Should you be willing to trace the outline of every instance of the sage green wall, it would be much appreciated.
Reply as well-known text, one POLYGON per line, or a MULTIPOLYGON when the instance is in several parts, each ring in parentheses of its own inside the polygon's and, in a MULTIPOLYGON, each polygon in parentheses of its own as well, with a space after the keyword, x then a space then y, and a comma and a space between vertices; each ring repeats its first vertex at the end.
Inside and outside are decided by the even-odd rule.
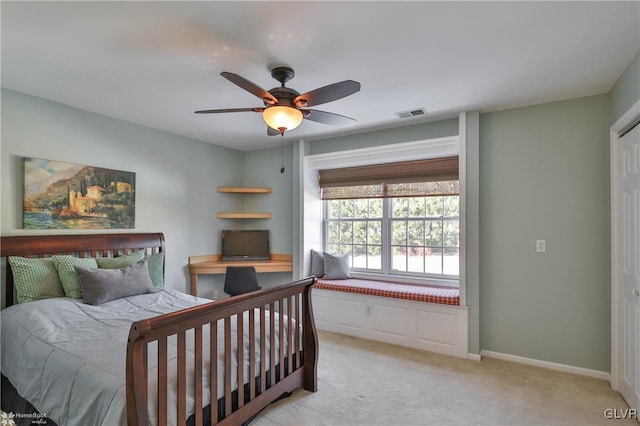
POLYGON ((601 371, 610 371, 610 249, 608 104, 606 95, 591 97, 481 114, 480 122, 480 337, 482 349, 601 371), (535 240, 546 240, 546 253, 535 253, 535 240))
MULTIPOLYGON (((603 371, 609 371, 610 319, 609 278, 609 204, 608 122, 610 106, 605 95, 527 107, 479 114, 480 192, 480 292, 469 296, 479 299, 479 322, 470 316, 470 352, 483 349, 603 371), (547 239, 547 254, 535 254, 535 239, 547 239)), ((297 222, 297 147, 285 146, 286 172, 280 175, 280 147, 243 153, 177 136, 2 89, 1 202, 1 235, 27 234, 20 227, 22 155, 89 164, 137 172, 137 231, 164 231, 167 238, 167 275, 172 287, 185 290, 187 283, 186 261, 188 256, 219 252, 219 230, 226 228, 271 228, 274 252, 292 252, 298 241, 297 222), (236 223, 215 219, 215 212, 235 209, 271 211, 273 220, 236 223), (274 193, 257 199, 215 193, 216 185, 261 185, 274 187, 274 193)), ((311 154, 454 135, 458 134, 458 118, 417 125, 311 142, 311 154)), ((268 286, 291 279, 290 273, 261 274, 261 284, 268 286)), ((201 294, 208 296, 213 288, 221 289, 221 277, 203 277, 201 294)), ((618 99, 614 88, 609 98, 618 99)))
POLYGON ((609 112, 609 124, 612 125, 619 118, 636 102, 640 99, 640 50, 639 50, 611 90, 609 94, 609 101, 610 105, 609 112))
POLYGON ((449 136, 458 135, 458 117, 448 119, 418 124, 372 131, 332 138, 312 141, 309 154, 313 155, 352 149, 385 145, 392 143, 398 143, 416 141, 449 136))
MULTIPOLYGON (((468 116, 468 137, 477 141, 479 128, 479 148, 472 144, 470 155, 479 158, 479 172, 471 172, 470 177, 479 175, 479 229, 467 229, 470 236, 479 234, 479 277, 469 277, 467 301, 470 310, 469 351, 475 353, 482 349, 602 371, 609 371, 610 333, 609 260, 609 221, 608 104, 606 95, 481 114, 468 116), (547 240, 547 253, 535 254, 536 239, 547 240)), ((311 153, 321 153, 458 134, 458 119, 423 124, 409 128, 386 130, 311 142, 311 153)), ((469 252, 471 260, 478 257, 469 252)))
MULTIPOLYGON (((292 189, 294 172, 292 158, 292 145, 284 145, 284 159, 285 173, 280 174, 281 160, 281 151, 279 147, 247 152, 243 153, 243 161, 239 168, 241 175, 230 176, 220 179, 216 182, 211 184, 211 191, 215 191, 216 186, 226 186, 272 187, 272 194, 219 194, 228 202, 234 202, 233 211, 250 212, 266 212, 274 214, 272 219, 240 220, 218 220, 215 231, 216 241, 220 241, 220 231, 224 229, 270 229, 270 236, 271 252, 276 253, 292 254, 293 236, 293 211, 292 189)), ((218 292, 219 298, 228 297, 223 291, 224 283, 224 275, 209 275, 199 277, 198 282, 202 294, 208 297, 212 297, 214 290, 218 292)), ((258 274, 258 280, 261 287, 265 288, 292 281, 292 272, 258 274)), ((215 211, 224 211, 219 208, 215 211)))
POLYGON ((215 217, 215 212, 221 210, 233 210, 235 201, 215 192, 216 185, 243 180, 244 153, 163 132, 9 90, 3 89, 1 93, 1 199, 1 235, 109 232, 109 230, 91 231, 70 230, 32 231, 22 229, 21 218, 23 187, 22 157, 26 156, 84 164, 136 172, 136 222, 134 230, 120 230, 124 232, 164 232, 167 245, 166 277, 168 286, 181 291, 188 291, 187 259, 189 255, 216 253, 219 243, 216 233, 222 225, 215 217))
MULTIPOLYGON (((284 155, 282 158, 280 147, 246 152, 244 168, 245 186, 264 186, 272 188, 272 193, 267 195, 245 197, 245 211, 265 211, 273 214, 273 219, 246 222, 245 229, 270 229, 271 252, 276 253, 293 254, 293 242, 298 233, 294 225, 293 215, 298 213, 293 208, 293 182, 296 171, 293 166, 293 152, 292 145, 288 144, 283 146, 284 155), (280 173, 282 159, 285 169, 284 173, 280 173)), ((292 272, 285 273, 270 273, 260 274, 259 280, 261 287, 268 287, 287 282, 292 280, 292 272)))

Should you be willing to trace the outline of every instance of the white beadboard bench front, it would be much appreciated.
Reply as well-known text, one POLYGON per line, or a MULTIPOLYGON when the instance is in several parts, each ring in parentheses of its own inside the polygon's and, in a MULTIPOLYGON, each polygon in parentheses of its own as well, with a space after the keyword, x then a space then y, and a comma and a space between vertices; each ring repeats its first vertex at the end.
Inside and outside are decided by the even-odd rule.
MULTIPOLYGON (((444 303, 435 303, 423 301, 411 300, 411 295, 406 295, 408 286, 404 285, 402 294, 394 297, 383 296, 386 290, 376 290, 377 285, 389 287, 389 283, 366 280, 341 280, 341 285, 325 285, 336 282, 319 280, 312 292, 315 321, 318 329, 454 356, 464 358, 468 358, 468 314, 467 307, 455 305, 447 298, 440 298, 444 303)), ((424 301, 424 286, 413 286, 416 290, 416 299, 424 301)))

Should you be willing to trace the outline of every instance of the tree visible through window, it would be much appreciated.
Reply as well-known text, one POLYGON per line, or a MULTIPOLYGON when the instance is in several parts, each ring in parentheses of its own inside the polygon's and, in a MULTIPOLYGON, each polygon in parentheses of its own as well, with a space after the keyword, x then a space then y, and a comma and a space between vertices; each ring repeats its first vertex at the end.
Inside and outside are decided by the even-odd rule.
POLYGON ((329 200, 324 202, 328 204, 328 213, 326 223, 327 228, 326 237, 326 251, 332 254, 342 254, 351 253, 352 268, 382 271, 382 234, 383 212, 383 199, 364 199, 338 200, 329 200))
POLYGON ((459 276, 459 196, 453 196, 435 197, 391 198, 391 250, 392 254, 391 271, 432 275, 459 276))
POLYGON ((458 278, 459 271, 459 195, 430 195, 424 196, 377 198, 336 199, 325 200, 325 251, 336 255, 351 253, 351 269, 375 273, 431 277, 458 278))

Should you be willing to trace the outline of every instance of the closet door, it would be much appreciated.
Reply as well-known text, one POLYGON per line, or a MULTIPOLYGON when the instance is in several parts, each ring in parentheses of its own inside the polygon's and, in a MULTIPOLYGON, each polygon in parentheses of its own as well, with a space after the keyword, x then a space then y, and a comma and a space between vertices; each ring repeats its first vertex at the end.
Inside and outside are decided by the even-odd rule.
POLYGON ((620 392, 632 409, 640 410, 640 124, 620 138, 621 153, 620 158, 620 195, 621 227, 621 266, 620 264, 622 285, 621 310, 621 346, 620 357, 621 375, 620 392))

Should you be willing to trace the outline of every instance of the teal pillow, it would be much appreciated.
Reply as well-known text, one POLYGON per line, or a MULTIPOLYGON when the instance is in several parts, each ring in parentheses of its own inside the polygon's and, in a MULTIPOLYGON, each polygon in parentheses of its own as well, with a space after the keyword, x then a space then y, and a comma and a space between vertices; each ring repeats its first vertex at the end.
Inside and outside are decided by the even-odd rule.
POLYGON ((149 275, 153 283, 154 287, 159 288, 164 287, 164 252, 160 252, 147 257, 148 263, 149 275))
POLYGON ((9 256, 8 261, 12 270, 17 296, 17 302, 22 303, 41 299, 57 297, 64 297, 65 293, 58 275, 57 270, 51 258, 28 258, 13 256, 9 256))
POLYGON ((83 296, 81 286, 75 268, 77 266, 89 269, 97 269, 98 267, 95 258, 79 258, 68 255, 57 255, 52 257, 54 263, 58 273, 64 292, 67 297, 81 299, 83 296))
POLYGON ((119 269, 134 264, 143 260, 144 258, 144 251, 139 251, 132 254, 126 255, 122 255, 114 258, 100 257, 95 258, 98 268, 105 269, 119 269))

